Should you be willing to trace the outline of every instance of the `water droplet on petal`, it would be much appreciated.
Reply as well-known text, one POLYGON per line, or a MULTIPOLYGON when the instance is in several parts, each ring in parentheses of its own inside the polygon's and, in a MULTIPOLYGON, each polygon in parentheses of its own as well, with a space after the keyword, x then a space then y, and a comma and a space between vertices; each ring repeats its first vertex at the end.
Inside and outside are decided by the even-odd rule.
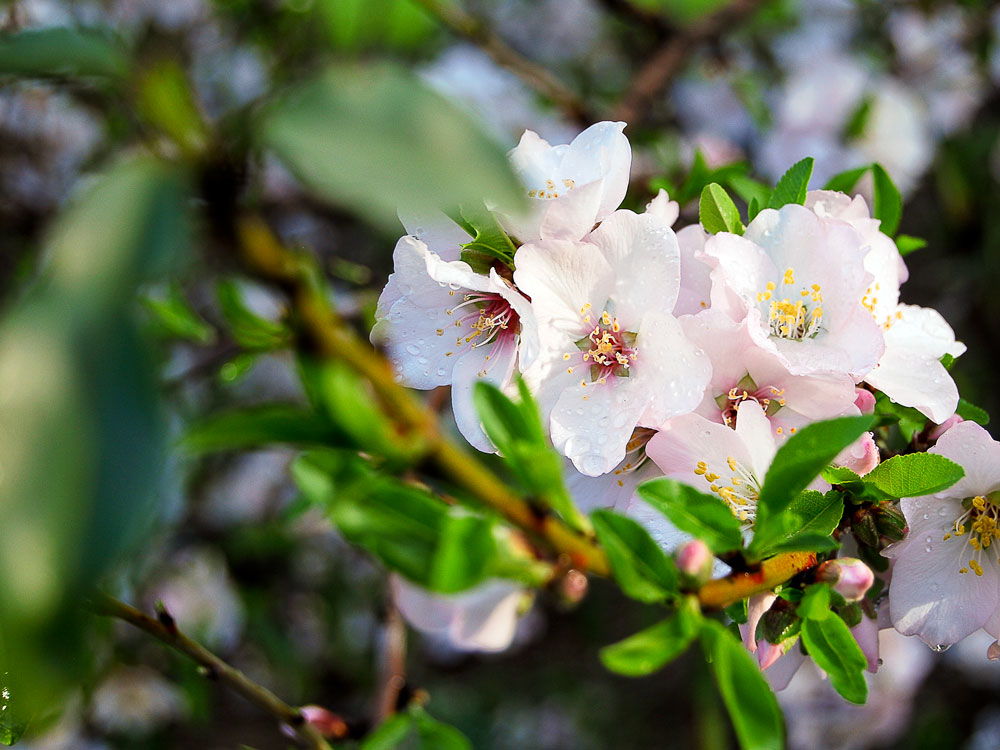
POLYGON ((951 646, 951 644, 938 644, 931 646, 932 650, 937 653, 942 653, 948 650, 951 646))
POLYGON ((420 353, 420 348, 415 344, 411 344, 406 347, 406 351, 410 354, 415 356, 420 353))

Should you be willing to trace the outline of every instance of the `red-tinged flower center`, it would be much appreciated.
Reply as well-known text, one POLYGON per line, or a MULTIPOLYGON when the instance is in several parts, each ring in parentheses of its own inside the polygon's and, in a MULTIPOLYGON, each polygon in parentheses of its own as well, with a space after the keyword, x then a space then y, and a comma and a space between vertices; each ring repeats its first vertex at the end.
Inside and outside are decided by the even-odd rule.
MULTIPOLYGON (((636 333, 623 330, 617 318, 612 316, 607 310, 603 311, 595 323, 590 312, 590 305, 586 304, 580 311, 584 323, 593 326, 587 334, 575 342, 578 350, 582 353, 582 361, 576 365, 570 364, 567 370, 571 374, 579 364, 590 365, 590 382, 604 384, 609 377, 629 377, 631 365, 637 359, 638 351, 635 345, 637 337, 636 333)), ((578 355, 566 353, 563 360, 574 360, 578 355)), ((587 385, 587 381, 583 379, 582 384, 587 385)))
MULTIPOLYGON (((489 292, 469 292, 463 296, 463 301, 446 312, 455 318, 455 327, 461 330, 455 341, 455 349, 459 350, 464 347, 477 348, 492 344, 488 360, 500 346, 520 333, 520 320, 515 310, 500 294, 489 292)), ((437 329, 436 333, 440 336, 445 335, 445 329, 437 329)), ((445 356, 451 356, 456 352, 447 352, 445 356)))
POLYGON ((784 390, 771 385, 758 386, 748 373, 727 392, 716 397, 715 401, 720 409, 723 422, 728 426, 735 429, 738 409, 741 403, 752 400, 758 402, 767 417, 774 416, 786 403, 784 396, 784 390))

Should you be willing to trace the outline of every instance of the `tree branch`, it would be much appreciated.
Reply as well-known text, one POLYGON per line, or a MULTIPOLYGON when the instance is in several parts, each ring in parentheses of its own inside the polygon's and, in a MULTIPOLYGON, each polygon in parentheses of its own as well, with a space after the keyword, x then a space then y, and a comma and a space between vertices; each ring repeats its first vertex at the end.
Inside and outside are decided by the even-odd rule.
POLYGON ((250 680, 246 675, 179 631, 172 617, 166 611, 154 618, 127 604, 100 592, 93 592, 88 605, 93 612, 122 620, 146 632, 181 653, 187 656, 207 670, 209 676, 225 684, 231 689, 280 721, 294 729, 310 750, 332 750, 330 746, 316 728, 306 720, 300 710, 287 704, 266 688, 250 680))
POLYGON ((589 125, 597 119, 586 102, 545 68, 527 59, 508 45, 484 23, 467 12, 456 3, 439 0, 414 0, 436 19, 455 33, 475 44, 497 64, 513 73, 538 93, 549 99, 570 118, 581 125, 589 125))
POLYGON ((769 590, 818 564, 816 553, 806 552, 793 552, 776 556, 761 563, 759 570, 749 573, 734 573, 724 578, 709 581, 698 592, 699 601, 703 607, 714 609, 723 608, 755 594, 769 590))
POLYGON ((687 61, 701 45, 718 37, 753 13, 761 4, 761 0, 735 0, 727 6, 700 20, 690 27, 673 35, 654 53, 634 77, 630 86, 623 95, 611 115, 611 119, 624 121, 634 125, 644 118, 653 99, 663 91, 674 77, 680 72, 687 61))

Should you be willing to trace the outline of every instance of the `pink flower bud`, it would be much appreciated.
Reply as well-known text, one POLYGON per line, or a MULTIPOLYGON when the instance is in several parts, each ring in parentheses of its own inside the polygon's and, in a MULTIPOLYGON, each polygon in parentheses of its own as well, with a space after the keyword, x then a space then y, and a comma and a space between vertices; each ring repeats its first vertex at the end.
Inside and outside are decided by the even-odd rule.
POLYGON ((781 644, 772 644, 766 640, 762 640, 757 642, 757 655, 761 671, 768 669, 786 652, 781 644))
POLYGON ((1000 640, 991 644, 990 645, 987 650, 987 658, 991 661, 995 661, 1000 660, 1000 640))
POLYGON ((307 723, 313 725, 322 736, 339 739, 347 737, 349 731, 347 725, 341 717, 318 705, 308 705, 301 708, 300 712, 307 723))
POLYGON ((681 545, 676 551, 674 557, 677 568, 681 575, 699 585, 705 582, 711 577, 713 565, 713 556, 710 550, 703 541, 696 539, 681 545))
POLYGON ((955 414, 939 425, 936 426, 929 432, 928 437, 930 441, 936 441, 948 430, 955 425, 964 421, 962 417, 957 414, 955 414))
POLYGON ((880 460, 880 455, 872 433, 865 433, 845 449, 835 458, 833 463, 838 466, 842 466, 850 469, 860 476, 863 476, 875 468, 880 460))
POLYGON ((840 558, 823 562, 817 569, 817 580, 832 584, 833 589, 849 602, 855 602, 861 600, 874 582, 874 575, 870 568, 861 561, 853 558, 840 558))
POLYGON ((588 580, 585 574, 575 569, 569 569, 561 579, 559 589, 564 601, 568 604, 578 604, 585 596, 588 589, 588 580))
POLYGON ((874 413, 876 401, 874 394, 870 391, 866 389, 858 388, 856 392, 855 406, 860 410, 862 414, 870 414, 874 413))

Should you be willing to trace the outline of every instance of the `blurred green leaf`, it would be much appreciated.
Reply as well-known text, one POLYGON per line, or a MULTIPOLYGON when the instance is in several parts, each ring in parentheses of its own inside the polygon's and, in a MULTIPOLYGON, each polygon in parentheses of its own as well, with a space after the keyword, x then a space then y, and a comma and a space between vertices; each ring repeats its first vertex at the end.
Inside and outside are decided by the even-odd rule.
POLYGON ((641 498, 665 515, 677 528, 703 540, 716 554, 741 549, 743 541, 740 521, 720 498, 704 494, 689 485, 667 478, 658 478, 646 482, 638 487, 638 493, 641 498))
POLYGON ((435 24, 429 15, 409 0, 317 0, 316 9, 324 25, 331 42, 336 48, 359 51, 369 48, 407 50, 415 47, 429 38, 435 31, 435 24))
POLYGON ((902 197, 891 178, 883 167, 876 163, 871 166, 874 182, 874 193, 873 216, 881 221, 880 231, 890 237, 894 237, 898 229, 902 213, 902 197))
POLYGON ((520 402, 514 402, 493 385, 484 381, 477 381, 473 391, 474 402, 487 435, 504 457, 507 465, 530 495, 545 506, 553 509, 576 529, 586 532, 592 530, 589 521, 575 506, 563 482, 563 460, 553 449, 542 425, 536 404, 523 381, 518 380, 520 402))
POLYGON ((833 419, 808 425, 789 438, 778 450, 765 477, 757 505, 754 535, 749 548, 753 555, 765 555, 770 545, 783 538, 795 527, 795 520, 784 513, 798 496, 843 449, 849 445, 871 426, 872 419, 866 416, 833 419))
POLYGON ((171 138, 187 156, 197 157, 206 147, 210 137, 191 86, 183 69, 177 62, 171 61, 157 64, 144 72, 138 86, 137 108, 147 122, 154 125, 171 138))
POLYGON ((681 605, 677 612, 670 617, 619 642, 601 649, 600 658, 605 667, 614 672, 635 677, 647 675, 657 671, 683 653, 699 635, 701 615, 696 600, 692 603, 688 598, 681 605))
POLYGON ((450 208, 488 198, 506 206, 519 207, 526 201, 525 192, 506 161, 505 150, 486 136, 472 120, 455 105, 427 89, 417 78, 392 65, 332 66, 317 77, 297 87, 265 112, 257 130, 262 144, 274 150, 301 180, 334 203, 348 206, 387 226, 395 226, 397 207, 418 211, 450 208))
MULTIPOLYGON (((749 205, 756 201, 758 206, 767 206, 772 190, 768 185, 743 174, 733 173, 726 178, 726 184, 745 202, 749 205)), ((748 222, 752 220, 752 216, 748 216, 748 222)))
POLYGON ((678 593, 678 581, 677 572, 673 562, 638 522, 608 510, 598 510, 591 514, 597 536, 608 557, 615 578, 624 593, 632 598, 649 603, 660 602, 678 593))
POLYGON ((292 339, 292 334, 288 327, 260 316, 250 310, 246 303, 240 286, 233 280, 223 280, 218 283, 216 290, 221 312, 230 327, 230 332, 234 340, 243 348, 254 351, 268 351, 288 346, 292 339))
POLYGON ((172 285, 164 298, 148 296, 143 297, 142 301, 150 311, 152 318, 165 335, 203 344, 212 344, 216 337, 215 329, 200 317, 190 306, 177 285, 172 285))
POLYGON ((0 34, 0 75, 87 77, 91 76, 121 78, 128 74, 128 55, 122 44, 108 31, 94 29, 59 27, 39 28, 8 34, 0 34))
POLYGON ((0 744, 7 746, 12 746, 20 740, 27 728, 29 722, 20 714, 19 705, 16 696, 6 684, 3 679, 3 675, 0 675, 0 744))
POLYGON ((848 627, 840 617, 832 615, 822 619, 804 619, 801 628, 801 637, 809 654, 820 668, 827 674, 832 685, 843 698, 857 704, 864 704, 867 698, 867 684, 863 675, 867 664, 866 659, 848 627))
POLYGON ((408 713, 397 713, 387 719, 372 732, 366 736, 360 746, 360 750, 396 750, 412 731, 415 723, 413 717, 408 713))
POLYGON ((768 208, 776 209, 787 204, 793 204, 804 205, 814 162, 813 157, 808 157, 792 165, 779 180, 773 192, 767 205, 768 208))
POLYGON ((803 596, 796 609, 798 616, 804 619, 821 620, 833 616, 831 609, 831 588, 826 584, 812 584, 805 588, 803 596))
POLYGON ((871 168, 869 164, 864 166, 851 169, 844 171, 833 176, 826 184, 823 189, 848 194, 852 194, 856 185, 866 172, 871 168))
POLYGON ((430 716, 423 708, 416 707, 411 710, 416 722, 417 735, 419 739, 419 750, 472 750, 472 746, 467 737, 454 727, 439 721, 430 716))
POLYGON ((914 453, 894 456, 882 462, 864 477, 864 482, 872 484, 887 495, 896 498, 918 496, 935 493, 952 486, 965 475, 964 468, 944 456, 927 453, 914 453))
POLYGON ((703 228, 710 234, 715 234, 721 232, 730 232, 741 236, 745 230, 741 221, 738 209, 726 191, 716 183, 711 183, 702 190, 699 206, 699 220, 703 228))
POLYGON ((771 689, 761 672, 756 662, 738 639, 719 623, 706 618, 702 623, 701 636, 702 646, 731 719, 742 750, 781 750, 784 746, 784 726, 779 706, 771 689))
POLYGON ((185 434, 181 444, 186 450, 197 453, 251 449, 269 445, 294 445, 298 446, 319 445, 354 448, 353 440, 321 414, 291 404, 268 404, 236 409, 208 417, 190 427, 185 434))
POLYGON ((895 239, 898 251, 904 257, 915 251, 923 248, 927 246, 927 241, 924 239, 904 234, 898 234, 895 239))

